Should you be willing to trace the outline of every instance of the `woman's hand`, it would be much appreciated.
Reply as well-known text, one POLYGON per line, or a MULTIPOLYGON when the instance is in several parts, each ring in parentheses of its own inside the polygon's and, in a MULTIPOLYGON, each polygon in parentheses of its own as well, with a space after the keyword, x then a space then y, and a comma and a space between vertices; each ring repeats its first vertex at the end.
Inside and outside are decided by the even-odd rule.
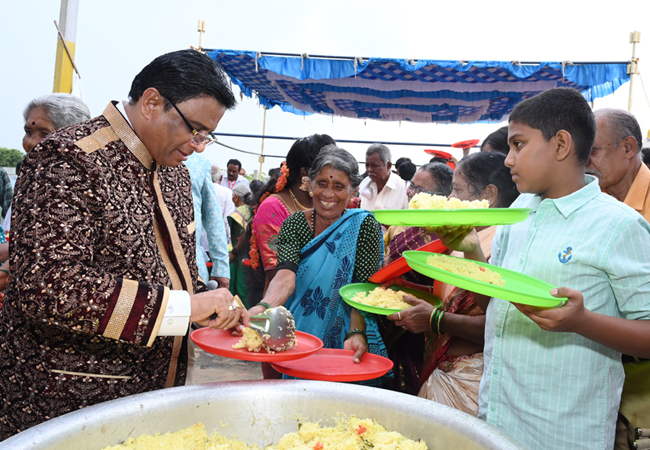
POLYGON ((568 297, 566 304, 560 307, 550 308, 541 308, 515 303, 514 306, 532 320, 541 328, 546 331, 565 332, 577 332, 584 322, 584 316, 587 311, 585 307, 582 292, 564 287, 559 288, 551 290, 551 295, 559 298, 568 297))
POLYGON ((393 313, 386 318, 394 323, 398 326, 402 327, 413 333, 423 333, 430 329, 430 320, 434 307, 427 302, 410 295, 404 295, 403 300, 413 306, 397 313, 393 313))
POLYGON ((249 316, 253 316, 261 314, 265 312, 266 310, 265 306, 257 305, 249 309, 248 312, 249 316))
POLYGON ((450 226, 432 227, 427 227, 427 232, 431 232, 436 233, 438 237, 445 246, 453 250, 464 252, 473 252, 480 248, 480 243, 477 232, 475 231, 473 226, 466 226, 468 225, 455 227, 450 226))
POLYGON ((9 274, 9 260, 5 261, 0 267, 1 271, 0 272, 0 291, 4 291, 6 287, 8 282, 9 274))
POLYGON ((407 287, 409 287, 408 283, 403 279, 399 277, 395 277, 382 283, 381 286, 382 288, 386 289, 392 286, 407 287))
POLYGON ((344 349, 351 350, 355 352, 353 359, 354 363, 360 363, 361 361, 362 355, 368 351, 367 344, 364 337, 358 333, 353 333, 344 343, 344 349))

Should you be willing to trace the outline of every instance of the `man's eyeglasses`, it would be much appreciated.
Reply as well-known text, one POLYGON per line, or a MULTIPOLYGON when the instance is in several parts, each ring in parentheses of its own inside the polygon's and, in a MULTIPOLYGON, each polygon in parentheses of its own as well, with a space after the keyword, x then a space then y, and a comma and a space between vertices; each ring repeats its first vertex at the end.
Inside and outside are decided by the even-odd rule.
POLYGON ((197 131, 174 103, 165 97, 163 96, 167 102, 169 102, 172 106, 178 113, 182 119, 183 119, 193 136, 191 140, 195 145, 200 145, 204 144, 207 146, 214 143, 218 140, 216 136, 211 132, 207 133, 210 135, 205 135, 197 131))
POLYGON ((431 195, 438 195, 448 197, 442 192, 428 191, 423 188, 419 186, 414 185, 411 181, 408 181, 407 184, 406 188, 408 193, 413 193, 415 196, 415 194, 424 193, 431 195))

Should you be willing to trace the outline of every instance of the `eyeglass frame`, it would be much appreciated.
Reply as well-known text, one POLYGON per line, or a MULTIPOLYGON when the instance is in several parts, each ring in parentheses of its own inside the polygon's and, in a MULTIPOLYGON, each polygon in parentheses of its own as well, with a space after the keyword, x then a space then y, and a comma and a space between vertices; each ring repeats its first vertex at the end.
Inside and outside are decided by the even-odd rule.
POLYGON ((409 180, 407 183, 406 188, 407 192, 412 191, 416 194, 423 193, 425 193, 429 195, 438 195, 448 197, 442 192, 430 191, 426 191, 426 190, 419 186, 417 186, 409 180))
POLYGON ((162 97, 176 110, 187 126, 190 131, 193 135, 191 141, 196 145, 200 145, 205 144, 206 147, 218 141, 217 137, 211 132, 208 132, 209 136, 198 132, 175 104, 165 96, 161 94, 162 97), (197 139, 200 139, 200 142, 197 142, 197 139))

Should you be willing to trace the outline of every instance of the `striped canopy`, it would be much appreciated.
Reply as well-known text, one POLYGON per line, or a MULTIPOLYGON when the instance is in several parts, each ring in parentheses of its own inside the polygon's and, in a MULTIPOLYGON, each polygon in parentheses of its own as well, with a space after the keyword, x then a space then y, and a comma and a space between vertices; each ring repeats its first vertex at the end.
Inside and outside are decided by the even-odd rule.
POLYGON ((582 63, 558 62, 524 63, 496 61, 469 61, 415 60, 376 58, 313 57, 297 55, 268 54, 250 51, 222 50, 209 50, 208 55, 220 63, 225 71, 248 97, 256 95, 261 104, 269 108, 278 106, 287 112, 302 115, 316 113, 375 120, 453 123, 504 122, 516 104, 542 91, 555 87, 569 87, 579 90, 588 101, 611 94, 629 79, 626 62, 601 63, 595 62, 582 63))

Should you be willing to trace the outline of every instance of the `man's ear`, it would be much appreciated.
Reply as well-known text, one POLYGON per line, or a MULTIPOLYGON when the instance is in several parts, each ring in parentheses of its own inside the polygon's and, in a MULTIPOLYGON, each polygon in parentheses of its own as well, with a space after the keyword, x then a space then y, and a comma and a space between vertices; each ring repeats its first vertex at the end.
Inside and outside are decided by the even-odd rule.
POLYGON ((638 145, 636 139, 632 136, 627 136, 622 140, 625 150, 625 159, 631 159, 637 156, 638 150, 638 145))
POLYGON ((563 161, 571 154, 573 143, 572 137, 570 133, 565 130, 561 130, 556 133, 556 135, 552 138, 555 142, 555 157, 557 162, 563 161))
POLYGON ((164 111, 165 100, 156 88, 147 88, 143 93, 139 101, 140 105, 140 111, 144 118, 148 120, 153 116, 156 111, 164 111))
POLYGON ((392 164, 393 163, 389 162, 387 164, 387 169, 390 170, 391 170, 392 166, 392 164))

